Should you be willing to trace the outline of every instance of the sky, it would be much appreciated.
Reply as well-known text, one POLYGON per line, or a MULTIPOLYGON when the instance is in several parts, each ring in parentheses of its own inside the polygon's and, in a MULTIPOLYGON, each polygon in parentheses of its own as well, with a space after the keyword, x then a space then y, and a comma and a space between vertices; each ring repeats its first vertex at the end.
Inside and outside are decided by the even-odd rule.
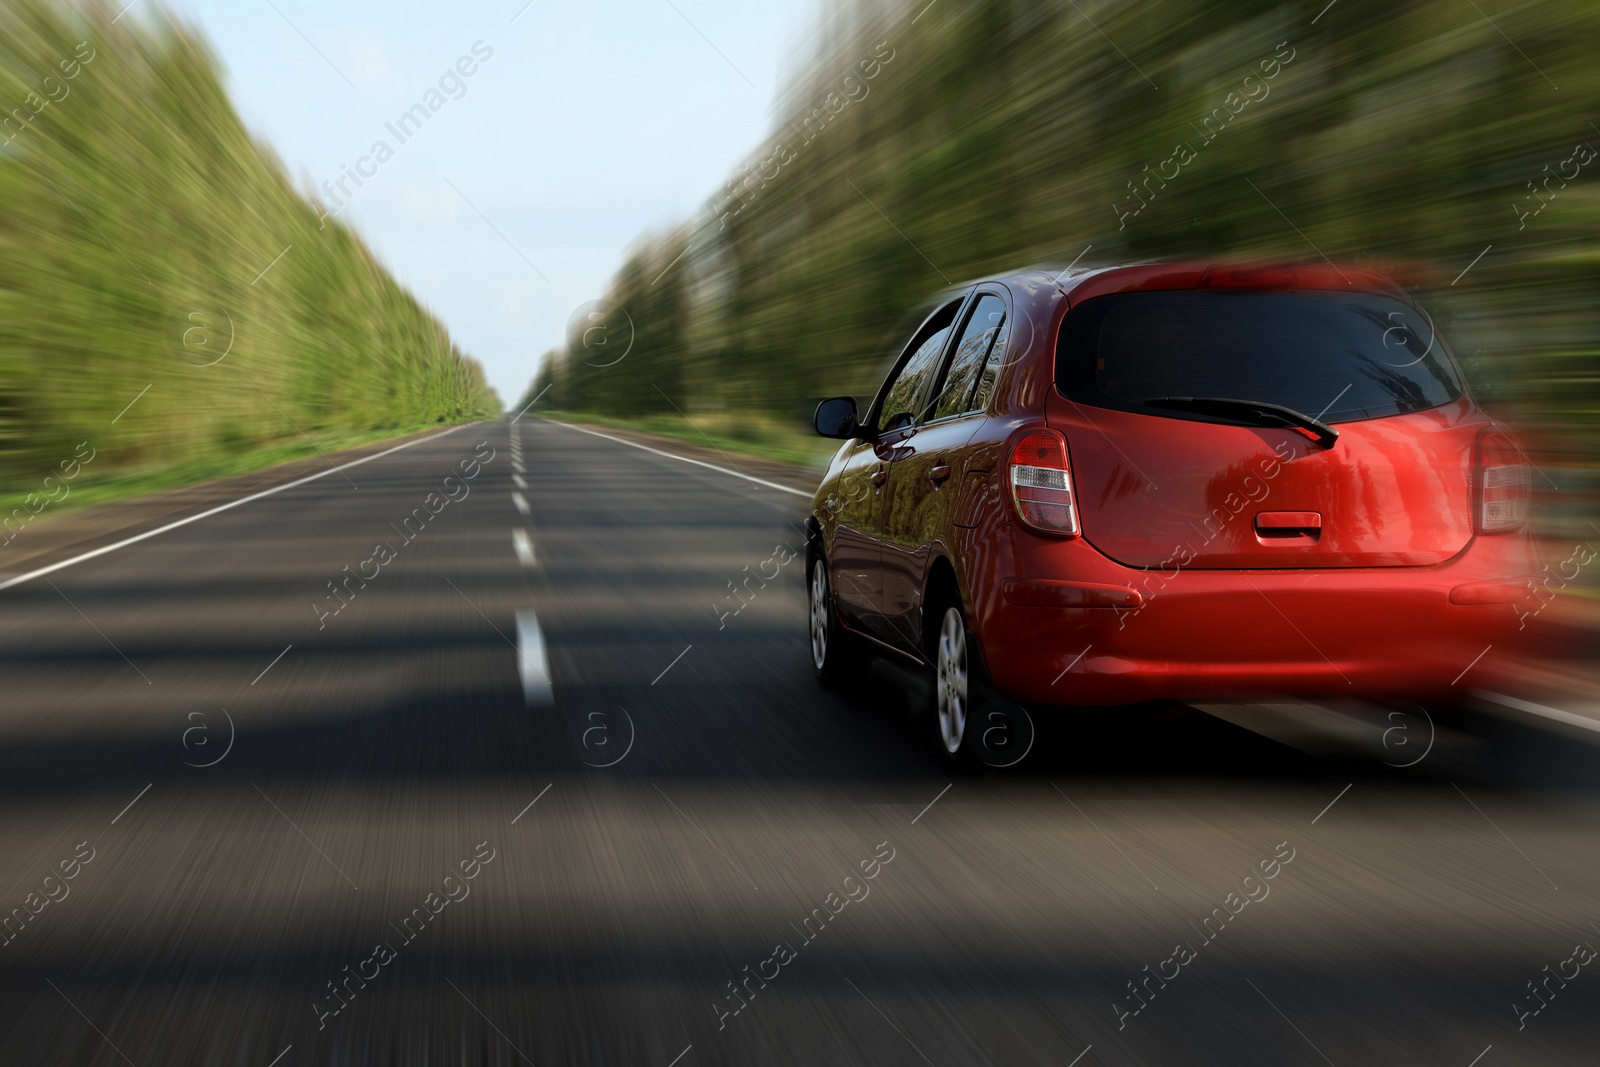
MULTIPOLYGON (((322 199, 368 243, 388 269, 443 321, 459 345, 482 363, 505 404, 514 405, 536 372, 539 356, 562 342, 571 313, 599 295, 637 237, 690 218, 771 130, 774 99, 816 13, 810 0, 369 0, 169 0, 168 7, 203 34, 224 66, 227 87, 247 127, 278 154, 303 192, 340 180, 348 168, 376 174, 322 199), (436 103, 445 103, 403 142, 389 128, 416 103, 436 103), (380 165, 371 153, 381 139, 394 153, 380 165)), ((137 0, 127 16, 137 18, 149 0, 137 0)))

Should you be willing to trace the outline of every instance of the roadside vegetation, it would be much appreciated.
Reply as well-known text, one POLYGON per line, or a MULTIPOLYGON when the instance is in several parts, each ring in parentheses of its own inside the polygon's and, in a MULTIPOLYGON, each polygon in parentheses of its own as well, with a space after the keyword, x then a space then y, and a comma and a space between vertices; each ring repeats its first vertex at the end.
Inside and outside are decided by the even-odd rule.
POLYGON ((227 97, 216 60, 192 32, 149 3, 113 23, 121 6, 6 0, 0 14, 0 373, 0 514, 23 506, 84 442, 93 452, 63 506, 245 470, 347 444, 499 413, 480 366, 457 348, 442 325, 383 268, 357 236, 330 219, 325 226, 268 149, 252 140, 227 97))
POLYGON ((757 426, 765 419, 801 426, 820 395, 872 392, 919 309, 938 291, 985 272, 1033 263, 1090 265, 1182 255, 1333 257, 1397 271, 1433 312, 1486 402, 1527 430, 1560 505, 1594 480, 1593 459, 1600 441, 1600 127, 1600 69, 1587 45, 1600 37, 1600 6, 1581 0, 1471 6, 1450 0, 1342 0, 1041 4, 1017 0, 849 0, 824 11, 811 55, 799 57, 771 134, 694 218, 639 240, 603 295, 627 314, 608 317, 609 347, 598 349, 599 331, 574 332, 564 350, 550 353, 522 403, 548 388, 540 404, 625 418, 686 416, 757 426), (625 361, 614 364, 619 330, 633 339, 625 361))

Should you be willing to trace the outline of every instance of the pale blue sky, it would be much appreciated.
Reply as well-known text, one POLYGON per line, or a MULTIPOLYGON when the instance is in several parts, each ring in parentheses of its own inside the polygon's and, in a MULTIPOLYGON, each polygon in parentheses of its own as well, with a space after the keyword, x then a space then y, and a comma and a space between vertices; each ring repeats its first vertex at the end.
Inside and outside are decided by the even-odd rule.
MULTIPOLYGON (((463 348, 482 361, 505 403, 513 405, 532 377, 540 354, 561 341, 569 314, 600 291, 640 233, 688 218, 770 130, 773 98, 816 15, 813 0, 536 0, 518 15, 521 0, 170 0, 169 7, 201 30, 226 68, 228 87, 247 126, 275 149, 303 189, 337 178, 383 138, 396 152, 351 199, 340 218, 360 233, 395 275, 444 321, 463 348), (494 54, 463 82, 466 95, 450 100, 404 145, 386 129, 480 41, 494 54), (454 190, 452 184, 547 278, 545 282, 454 190)), ((126 16, 144 15, 142 0, 126 16)))

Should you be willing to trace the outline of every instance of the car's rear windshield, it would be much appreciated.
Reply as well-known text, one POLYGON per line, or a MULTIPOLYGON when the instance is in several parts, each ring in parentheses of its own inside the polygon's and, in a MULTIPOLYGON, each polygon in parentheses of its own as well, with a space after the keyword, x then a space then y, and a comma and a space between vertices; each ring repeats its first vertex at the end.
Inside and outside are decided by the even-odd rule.
POLYGON ((1225 292, 1206 290, 1116 294, 1089 300, 1066 315, 1058 346, 1056 377, 1061 392, 1079 403, 1177 418, 1208 419, 1212 416, 1144 407, 1145 400, 1178 397, 1224 398, 1281 405, 1329 422, 1354 421, 1425 410, 1459 399, 1463 389, 1452 361, 1423 313, 1401 301, 1378 295, 1321 291, 1225 292))

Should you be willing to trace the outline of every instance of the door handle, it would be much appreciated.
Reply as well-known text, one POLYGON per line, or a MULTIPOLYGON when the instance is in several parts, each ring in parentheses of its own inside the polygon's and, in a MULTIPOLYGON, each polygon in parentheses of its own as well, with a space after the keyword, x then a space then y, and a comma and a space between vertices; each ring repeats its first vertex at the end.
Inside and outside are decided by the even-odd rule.
POLYGON ((1269 543, 1311 545, 1319 542, 1322 529, 1322 515, 1317 512, 1270 511, 1257 513, 1254 523, 1257 539, 1264 544, 1269 543))
POLYGON ((887 482, 888 476, 887 470, 880 466, 871 477, 871 481, 874 487, 881 488, 887 482))
POLYGON ((928 472, 928 477, 931 482, 937 486, 950 478, 951 474, 951 467, 947 464, 941 463, 932 467, 928 472))

